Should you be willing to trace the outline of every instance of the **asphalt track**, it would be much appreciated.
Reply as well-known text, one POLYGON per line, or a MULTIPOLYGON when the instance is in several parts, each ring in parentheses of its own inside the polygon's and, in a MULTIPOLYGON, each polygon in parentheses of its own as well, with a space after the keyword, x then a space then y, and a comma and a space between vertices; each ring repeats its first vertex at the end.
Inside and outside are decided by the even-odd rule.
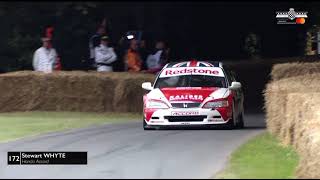
POLYGON ((246 114, 245 121, 246 128, 239 130, 168 130, 144 131, 142 127, 142 122, 137 122, 109 124, 81 129, 68 131, 44 134, 40 136, 24 138, 16 141, 0 144, 0 178, 28 178, 32 179, 37 178, 106 178, 210 178, 225 166, 232 151, 247 140, 265 130, 265 122, 263 114, 246 114), (88 151, 88 165, 7 165, 7 151, 88 151))

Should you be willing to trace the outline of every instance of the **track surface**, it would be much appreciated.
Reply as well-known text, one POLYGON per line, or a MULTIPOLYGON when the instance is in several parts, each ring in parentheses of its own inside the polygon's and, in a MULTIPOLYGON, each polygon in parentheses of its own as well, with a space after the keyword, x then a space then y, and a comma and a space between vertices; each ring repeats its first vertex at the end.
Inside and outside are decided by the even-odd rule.
POLYGON ((22 139, 12 142, 0 144, 0 178, 107 178, 209 178, 223 168, 228 160, 230 153, 247 140, 265 130, 265 122, 263 114, 247 114, 245 121, 246 128, 241 130, 175 130, 143 131, 141 122, 119 123, 68 131, 47 134, 35 137, 31 137, 22 139), (88 165, 7 165, 7 151, 88 151, 88 165))

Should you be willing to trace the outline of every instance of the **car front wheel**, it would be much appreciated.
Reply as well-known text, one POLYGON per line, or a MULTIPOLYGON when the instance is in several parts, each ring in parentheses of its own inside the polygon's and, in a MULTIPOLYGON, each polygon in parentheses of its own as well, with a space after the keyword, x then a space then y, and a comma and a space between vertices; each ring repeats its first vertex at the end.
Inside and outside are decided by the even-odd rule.
POLYGON ((242 129, 244 128, 244 113, 242 112, 239 117, 238 120, 239 120, 237 124, 237 128, 242 129))
POLYGON ((236 119, 234 111, 234 104, 232 104, 232 118, 227 122, 226 127, 227 129, 231 130, 235 128, 236 126, 237 119, 236 119))
POLYGON ((144 130, 154 130, 157 128, 151 127, 146 123, 144 119, 143 120, 143 126, 144 130))

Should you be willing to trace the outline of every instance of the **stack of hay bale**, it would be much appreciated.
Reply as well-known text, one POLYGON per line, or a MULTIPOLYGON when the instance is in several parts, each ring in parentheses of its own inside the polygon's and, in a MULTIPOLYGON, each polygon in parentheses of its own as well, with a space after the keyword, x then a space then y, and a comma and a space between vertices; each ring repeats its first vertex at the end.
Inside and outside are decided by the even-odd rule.
POLYGON ((60 71, 49 74, 29 71, 21 71, 12 73, 0 74, 0 112, 41 110, 50 111, 73 111, 96 112, 114 111, 117 112, 141 112, 143 104, 142 97, 145 92, 141 87, 141 84, 146 81, 154 81, 155 76, 151 74, 119 72, 105 73, 74 71, 60 71))
POLYGON ((296 172, 297 178, 320 178, 320 94, 320 63, 286 63, 284 64, 279 64, 274 66, 271 73, 272 79, 267 85, 264 93, 265 99, 265 105, 267 121, 267 127, 270 132, 278 137, 284 145, 291 145, 297 152, 300 158, 300 162, 296 172))

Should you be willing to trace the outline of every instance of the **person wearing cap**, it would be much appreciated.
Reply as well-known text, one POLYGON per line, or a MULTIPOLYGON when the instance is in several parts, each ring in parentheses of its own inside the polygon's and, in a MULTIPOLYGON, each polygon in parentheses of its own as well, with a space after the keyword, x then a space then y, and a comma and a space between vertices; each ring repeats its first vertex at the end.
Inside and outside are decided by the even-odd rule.
POLYGON ((33 67, 35 71, 39 71, 48 73, 53 71, 54 70, 54 66, 56 63, 57 58, 57 54, 56 50, 52 47, 51 39, 46 37, 43 37, 42 40, 42 47, 38 48, 35 52, 33 56, 33 67))
POLYGON ((93 62, 95 58, 95 54, 94 49, 100 45, 101 37, 105 35, 106 35, 106 30, 105 26, 101 25, 100 24, 97 28, 97 32, 92 36, 90 37, 89 42, 89 49, 90 53, 89 58, 91 62, 89 63, 93 63, 93 62))
POLYGON ((117 56, 113 48, 112 47, 108 47, 109 39, 109 37, 107 36, 102 36, 101 39, 100 44, 99 46, 95 48, 95 61, 97 65, 97 71, 100 72, 113 72, 112 63, 117 60, 117 56))

